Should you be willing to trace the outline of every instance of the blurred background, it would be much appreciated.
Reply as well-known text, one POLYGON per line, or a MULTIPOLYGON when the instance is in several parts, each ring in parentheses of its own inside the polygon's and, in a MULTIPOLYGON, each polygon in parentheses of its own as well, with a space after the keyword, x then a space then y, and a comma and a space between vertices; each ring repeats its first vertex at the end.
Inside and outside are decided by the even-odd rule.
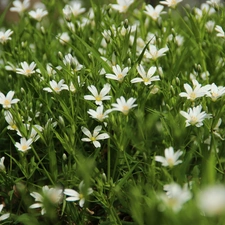
MULTIPOLYGON (((9 9, 9 7, 10 3, 14 2, 12 1, 14 0, 0 0, 0 16, 8 6, 9 9)), ((202 3, 207 1, 205 0, 183 0, 182 4, 189 4, 192 6, 196 5, 200 5, 202 3)), ((7 21, 15 21, 19 18, 18 17, 17 13, 15 13, 7 12, 7 13, 6 17, 7 21)), ((106 3, 116 3, 116 0, 93 0, 97 3, 103 4, 106 3)), ((154 6, 158 5, 160 0, 145 0, 147 4, 150 4, 154 6)), ((90 0, 79 0, 79 1, 84 3, 85 6, 90 4, 90 0)), ((41 0, 30 0, 31 2, 31 6, 37 2, 41 2, 41 0)), ((63 1, 61 0, 60 0, 58 1, 63 1)), ((134 1, 139 1, 137 0, 136 0, 134 1)))

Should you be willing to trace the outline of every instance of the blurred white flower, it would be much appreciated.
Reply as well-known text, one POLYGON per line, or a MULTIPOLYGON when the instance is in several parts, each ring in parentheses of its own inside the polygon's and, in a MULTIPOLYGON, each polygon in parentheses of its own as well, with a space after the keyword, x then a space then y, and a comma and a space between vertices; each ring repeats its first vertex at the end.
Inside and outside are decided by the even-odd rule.
POLYGON ((63 12, 64 18, 68 21, 72 20, 71 19, 72 13, 71 6, 67 5, 65 5, 64 9, 63 7, 63 12))
POLYGON ((179 158, 183 153, 183 152, 179 150, 175 152, 174 153, 174 148, 172 147, 168 147, 170 148, 166 148, 164 152, 165 152, 165 157, 159 156, 155 156, 155 161, 163 163, 162 164, 162 166, 168 167, 166 166, 172 167, 181 163, 182 163, 182 160, 178 160, 179 158))
POLYGON ((218 25, 216 25, 215 30, 216 32, 217 30, 217 36, 220 37, 225 38, 225 33, 222 27, 218 25))
POLYGON ((36 66, 36 64, 37 63, 33 62, 29 65, 28 63, 24 61, 25 62, 21 62, 22 69, 20 68, 16 68, 16 72, 17 74, 21 74, 26 76, 28 77, 32 75, 34 72, 35 74, 35 70, 34 70, 36 66))
POLYGON ((116 10, 120 12, 121 13, 126 13, 131 4, 135 1, 133 0, 117 0, 117 4, 111 4, 111 7, 116 10))
POLYGON ((54 205, 56 205, 62 202, 63 196, 63 190, 59 188, 50 188, 46 185, 42 187, 42 192, 41 194, 37 192, 31 192, 30 195, 34 198, 36 203, 32 204, 29 208, 33 208, 33 209, 37 208, 41 208, 41 213, 43 216, 46 212, 46 209, 45 204, 47 203, 49 205, 48 203, 50 203, 54 205))
POLYGON ((84 66, 80 64, 75 56, 70 55, 72 54, 68 54, 64 56, 63 62, 64 64, 72 67, 73 71, 78 71, 82 69, 83 67, 84 66))
POLYGON ((215 216, 224 215, 225 211, 225 187, 222 185, 219 184, 215 185, 206 187, 198 193, 197 202, 197 204, 202 212, 206 215, 209 216, 215 216))
POLYGON ((11 37, 10 37, 13 33, 14 32, 10 29, 8 29, 8 30, 4 32, 2 31, 0 31, 0 43, 4 44, 8 42, 10 39, 11 41, 11 37))
POLYGON ((17 12, 21 14, 22 13, 29 8, 30 4, 30 0, 25 0, 22 2, 18 0, 16 0, 12 2, 13 6, 13 7, 10 8, 10 11, 15 12, 17 12))
POLYGON ((131 97, 132 98, 129 98, 126 102, 126 100, 122 95, 121 97, 116 99, 117 103, 113 103, 112 106, 115 108, 112 108, 112 111, 119 111, 123 113, 125 115, 127 115, 129 112, 131 108, 138 107, 136 106, 138 105, 133 103, 137 100, 136 99, 131 97))
POLYGON ((100 92, 99 94, 98 91, 96 87, 94 85, 88 86, 88 90, 93 94, 91 95, 86 95, 85 94, 84 99, 89 100, 94 100, 96 105, 102 105, 102 101, 105 100, 110 100, 111 98, 111 96, 107 95, 111 89, 111 88, 110 84, 106 83, 108 84, 105 84, 103 88, 100 92))
POLYGON ((215 8, 219 8, 222 4, 221 0, 209 0, 207 1, 206 2, 206 3, 215 8))
POLYGON ((5 167, 4 163, 5 157, 1 157, 0 160, 0 171, 3 170, 1 171, 5 171, 5 167))
POLYGON ((70 7, 72 14, 76 17, 84 12, 85 12, 86 9, 84 8, 82 8, 81 3, 76 1, 74 1, 69 4, 71 4, 70 7))
POLYGON ((156 71, 157 68, 154 66, 150 67, 148 71, 147 70, 147 74, 143 67, 144 66, 141 65, 137 66, 137 68, 138 72, 141 77, 142 78, 135 78, 131 80, 131 83, 144 82, 145 85, 150 85, 153 81, 157 81, 160 80, 159 76, 157 75, 153 76, 156 71))
POLYGON ((124 78, 127 74, 129 70, 129 69, 130 68, 126 67, 122 70, 120 66, 118 65, 114 66, 112 66, 112 67, 114 74, 108 74, 107 72, 106 77, 106 78, 116 80, 120 82, 122 82, 124 78))
POLYGON ((202 106, 201 105, 191 108, 188 109, 188 112, 182 111, 180 111, 180 113, 182 116, 186 118, 186 127, 190 126, 190 125, 198 127, 201 127, 203 124, 204 119, 206 119, 211 118, 211 114, 208 114, 204 111, 201 112, 202 108, 202 106))
POLYGON ((47 87, 42 89, 45 91, 50 92, 56 92, 58 94, 63 90, 69 90, 69 89, 68 85, 64 84, 64 80, 62 78, 58 83, 54 80, 50 81, 50 84, 51 88, 47 87))
POLYGON ((144 54, 144 55, 147 59, 151 59, 155 61, 160 57, 164 56, 165 55, 165 51, 166 53, 169 49, 170 48, 166 47, 160 49, 156 49, 158 48, 154 45, 150 44, 149 47, 149 49, 146 49, 145 53, 144 54))
POLYGON ((211 101, 215 101, 219 98, 222 97, 225 93, 225 87, 221 86, 216 86, 214 82, 213 84, 210 85, 210 90, 206 93, 207 97, 209 97, 213 100, 211 101))
POLYGON ((72 189, 65 189, 64 192, 65 195, 70 196, 66 198, 66 201, 79 201, 79 206, 82 207, 84 206, 85 200, 85 196, 88 195, 92 194, 93 193, 93 189, 92 188, 88 188, 85 194, 85 186, 83 181, 81 181, 81 183, 79 185, 79 192, 76 191, 72 189))
POLYGON ((145 6, 145 11, 143 12, 154 20, 156 21, 160 16, 163 12, 162 9, 163 11, 164 6, 160 5, 158 5, 154 8, 151 4, 149 4, 145 6))
POLYGON ((27 152, 27 150, 31 149, 31 148, 30 144, 31 145, 33 141, 31 138, 27 140, 26 138, 20 138, 20 142, 16 142, 15 145, 15 147, 20 151, 25 152, 23 153, 27 152))
POLYGON ((4 206, 3 204, 0 204, 0 213, 1 217, 0 215, 0 221, 6 220, 8 217, 9 219, 10 213, 4 213, 3 215, 2 211, 4 206))
POLYGON ((166 191, 165 195, 164 193, 159 196, 162 201, 163 201, 164 205, 161 206, 165 208, 165 206, 172 209, 175 212, 179 212, 182 208, 183 205, 192 198, 192 194, 189 190, 187 185, 186 183, 182 189, 179 184, 175 183, 171 183, 171 184, 164 185, 164 191, 166 191))
POLYGON ((21 100, 17 99, 13 99, 13 97, 15 93, 14 91, 9 91, 6 96, 2 93, 0 91, 0 103, 3 107, 3 108, 7 109, 11 108, 11 105, 14 104, 15 104, 19 101, 21 100))
POLYGON ((205 25, 206 30, 211 33, 212 32, 213 32, 215 25, 215 21, 209 20, 211 21, 207 21, 205 25))
POLYGON ((63 33, 58 35, 57 38, 58 38, 60 43, 63 45, 64 45, 70 41, 70 37, 68 33, 67 32, 63 32, 63 33))
POLYGON ((99 134, 102 129, 102 126, 98 126, 94 128, 93 134, 86 128, 82 126, 81 129, 83 133, 88 137, 86 138, 82 138, 81 140, 85 142, 92 142, 95 147, 96 148, 101 147, 101 145, 99 141, 97 140, 102 140, 110 138, 108 137, 110 136, 106 133, 99 134))
POLYGON ((165 5, 171 8, 175 8, 176 7, 178 3, 182 2, 184 0, 167 0, 165 1, 160 1, 160 5, 161 4, 165 5))
POLYGON ((41 8, 37 8, 39 9, 36 9, 36 11, 33 10, 29 12, 29 14, 31 17, 39 22, 41 21, 43 17, 47 15, 49 13, 47 11, 41 8))
POLYGON ((11 113, 7 110, 8 111, 4 111, 4 114, 6 122, 10 125, 7 126, 7 129, 12 130, 17 130, 18 129, 16 124, 11 113))

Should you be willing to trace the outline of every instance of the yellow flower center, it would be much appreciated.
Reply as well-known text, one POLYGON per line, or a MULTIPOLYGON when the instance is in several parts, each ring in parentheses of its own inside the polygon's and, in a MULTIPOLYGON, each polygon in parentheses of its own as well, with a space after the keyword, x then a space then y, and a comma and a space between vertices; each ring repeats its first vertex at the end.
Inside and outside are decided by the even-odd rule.
POLYGON ((17 130, 17 128, 16 124, 11 124, 11 128, 15 130, 17 130))
POLYGON ((12 102, 7 99, 5 99, 4 104, 6 107, 10 106, 11 103, 12 102))
POLYGON ((83 199, 84 197, 84 195, 80 193, 79 195, 79 199, 83 199))
POLYGON ((123 114, 127 115, 129 111, 130 108, 129 107, 125 105, 126 106, 123 106, 122 110, 123 114))
POLYGON ((92 142, 96 141, 96 138, 92 136, 90 139, 92 142))
POLYGON ((26 151, 28 148, 28 146, 26 145, 22 145, 21 148, 22 151, 26 151))
POLYGON ((174 166, 174 162, 173 158, 168 158, 167 160, 169 167, 173 167, 174 166))
POLYGON ((26 69, 25 72, 28 76, 31 72, 31 70, 30 69, 26 69))
POLYGON ((196 116, 192 116, 190 122, 191 125, 195 125, 198 121, 198 118, 196 116))
POLYGON ((59 92, 60 90, 60 88, 58 86, 54 88, 55 93, 56 92, 59 92))
POLYGON ((119 79, 123 79, 123 73, 122 75, 121 73, 117 75, 118 80, 119 79))
POLYGON ((196 97, 197 97, 195 92, 192 92, 190 95, 190 100, 192 101, 196 99, 196 97))
POLYGON ((101 101, 102 99, 103 98, 99 95, 98 95, 95 97, 96 101, 101 101))
POLYGON ((145 83, 149 82, 150 79, 146 77, 147 78, 143 78, 143 80, 145 83))

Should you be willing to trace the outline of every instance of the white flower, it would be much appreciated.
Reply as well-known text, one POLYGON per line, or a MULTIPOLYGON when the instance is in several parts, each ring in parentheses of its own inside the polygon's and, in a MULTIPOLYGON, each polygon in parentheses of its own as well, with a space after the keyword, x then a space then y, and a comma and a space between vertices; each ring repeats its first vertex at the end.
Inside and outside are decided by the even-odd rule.
POLYGON ((32 148, 31 147, 30 145, 31 145, 33 141, 31 138, 27 140, 26 138, 20 138, 20 143, 18 142, 15 143, 15 147, 20 151, 24 152, 28 152, 26 151, 32 148))
POLYGON ((116 99, 117 103, 113 103, 112 106, 115 107, 111 110, 114 111, 119 111, 123 113, 125 115, 127 115, 128 114, 130 109, 135 107, 138 105, 133 103, 137 100, 136 99, 131 97, 132 98, 130 98, 126 101, 124 97, 122 95, 121 97, 116 99))
POLYGON ((164 194, 160 195, 160 199, 164 202, 163 208, 166 204, 167 207, 172 209, 175 212, 177 212, 181 210, 184 203, 185 203, 192 198, 192 194, 191 193, 188 189, 187 184, 182 188, 181 187, 179 184, 175 183, 170 183, 172 184, 164 185, 164 191, 166 191, 166 194, 164 194))
POLYGON ((72 67, 73 69, 73 71, 78 71, 82 69, 83 67, 84 66, 80 64, 75 56, 70 55, 72 54, 69 54, 65 55, 65 56, 63 60, 63 63, 66 65, 68 65, 72 67))
POLYGON ((217 37, 221 37, 225 38, 225 33, 222 27, 218 25, 216 25, 215 30, 216 32, 217 30, 217 37))
POLYGON ((13 31, 9 29, 8 30, 4 32, 2 31, 0 31, 0 43, 4 44, 7 43, 8 40, 11 40, 11 37, 10 36, 12 35, 13 31))
POLYGON ((162 11, 164 7, 165 6, 159 5, 158 4, 155 8, 151 5, 149 4, 145 6, 145 10, 147 10, 143 12, 154 20, 157 20, 163 12, 162 11))
POLYGON ((166 148, 164 152, 165 152, 165 157, 159 156, 155 156, 155 161, 163 163, 162 164, 162 166, 168 167, 166 166, 172 167, 181 163, 182 163, 182 160, 178 160, 179 158, 183 153, 183 152, 179 150, 175 152, 174 151, 173 147, 168 147, 170 148, 166 148))
MULTIPOLYGON (((36 203, 32 204, 29 208, 42 208, 41 213, 43 216, 46 212, 46 210, 45 205, 46 201, 52 204, 56 205, 60 203, 61 203, 63 197, 63 193, 62 189, 58 188, 50 188, 46 185, 42 187, 42 192, 41 194, 37 192, 31 192, 30 195, 34 198, 36 203)), ((49 208, 49 203, 48 206, 49 208)))
POLYGON ((15 104, 19 101, 21 100, 17 99, 13 99, 13 97, 15 92, 13 91, 9 91, 6 96, 2 93, 0 91, 0 103, 3 107, 3 108, 7 109, 11 108, 11 105, 14 104, 15 104))
POLYGON ((214 29, 215 25, 215 21, 209 20, 211 21, 206 22, 205 27, 207 31, 211 33, 214 29))
POLYGON ((31 76, 31 74, 35 73, 35 70, 34 70, 36 66, 36 64, 37 63, 33 62, 29 65, 28 63, 24 61, 25 62, 21 62, 22 69, 20 68, 16 68, 16 72, 17 74, 21 74, 26 76, 28 76, 26 77, 31 76))
POLYGON ((0 160, 0 171, 3 170, 1 171, 5 171, 5 167, 4 163, 5 157, 1 157, 0 160))
POLYGON ((65 7, 63 9, 63 14, 66 20, 69 21, 70 21, 72 13, 71 6, 67 5, 65 5, 65 7))
POLYGON ((188 109, 188 112, 182 111, 180 111, 180 114, 184 117, 186 118, 186 127, 192 125, 197 127, 201 127, 203 124, 203 120, 207 118, 211 118, 211 114, 208 114, 204 111, 201 112, 202 108, 202 107, 200 104, 199 106, 191 108, 188 109))
POLYGON ((93 94, 91 95, 86 95, 85 94, 84 99, 89 100, 94 100, 96 105, 102 105, 102 101, 105 100, 110 100, 111 96, 107 95, 109 92, 111 88, 110 84, 105 84, 103 88, 100 92, 99 94, 95 86, 94 85, 88 86, 88 90, 93 94))
POLYGON ((70 37, 68 33, 67 32, 63 32, 63 33, 58 35, 57 38, 59 39, 60 43, 64 45, 70 41, 70 37))
POLYGON ((58 83, 55 81, 54 80, 50 81, 50 84, 51 88, 47 87, 42 89, 48 92, 56 92, 58 94, 63 90, 69 90, 68 85, 64 84, 64 80, 62 78, 58 83))
POLYGON ((2 210, 4 206, 3 204, 0 204, 0 213, 1 217, 0 215, 0 221, 6 220, 8 217, 9 219, 10 213, 8 213, 2 214, 2 210))
POLYGON ((165 51, 166 52, 170 49, 167 47, 159 49, 156 49, 158 48, 154 45, 150 44, 149 47, 148 51, 147 49, 146 52, 144 54, 146 58, 151 59, 155 61, 160 57, 164 56, 165 55, 165 51))
POLYGON ((104 108, 103 105, 99 105, 101 106, 97 107, 96 111, 92 109, 90 109, 89 108, 88 113, 92 118, 96 119, 101 122, 105 119, 108 118, 108 114, 113 110, 109 109, 104 112, 103 111, 104 108))
POLYGON ((206 215, 209 216, 215 216, 224 215, 225 211, 225 187, 222 185, 220 185, 216 184, 218 185, 209 186, 200 191, 197 198, 197 204, 202 212, 206 215))
POLYGON ((72 2, 70 7, 72 14, 76 17, 84 12, 85 12, 86 9, 84 8, 82 8, 81 3, 75 1, 73 2, 72 2))
POLYGON ((164 1, 160 1, 160 4, 166 5, 171 8, 175 8, 176 7, 178 3, 182 2, 184 0, 168 0, 164 1))
POLYGON ((225 93, 225 87, 221 86, 216 86, 214 83, 210 85, 211 87, 209 91, 209 92, 206 93, 207 97, 209 97, 213 100, 211 101, 215 101, 219 98, 222 97, 225 93))
POLYGON ((117 4, 111 4, 111 7, 116 10, 120 12, 121 13, 123 13, 127 12, 127 11, 130 6, 134 1, 135 0, 117 0, 117 4))
POLYGON ((101 145, 99 141, 97 140, 102 140, 110 138, 108 137, 110 136, 106 133, 99 134, 102 129, 102 126, 98 126, 94 128, 93 134, 86 128, 82 126, 81 128, 82 132, 89 138, 82 138, 81 140, 85 142, 92 142, 96 148, 101 147, 101 145))
POLYGON ((5 66, 5 68, 7 71, 11 71, 16 72, 16 66, 12 64, 12 63, 8 61, 7 64, 9 64, 5 66))
POLYGON ((222 4, 221 0, 209 0, 205 2, 215 8, 219 8, 220 4, 221 6, 222 4))
POLYGON ((48 13, 46 10, 39 8, 37 9, 35 10, 37 11, 33 11, 33 10, 29 12, 29 15, 34 19, 40 22, 44 16, 46 16, 48 13))
POLYGON ((84 182, 82 180, 81 183, 79 185, 79 192, 76 191, 72 189, 65 189, 64 192, 65 195, 70 196, 66 198, 66 201, 79 201, 79 206, 82 207, 84 206, 85 200, 85 196, 88 195, 92 194, 93 193, 93 189, 92 188, 88 188, 86 191, 88 193, 84 193, 85 191, 84 182))
POLYGON ((17 130, 18 129, 16 124, 11 113, 7 110, 8 111, 4 111, 4 114, 6 122, 10 125, 7 126, 7 129, 12 130, 17 130))
POLYGON ((119 81, 120 82, 122 82, 124 78, 127 74, 129 70, 129 69, 130 68, 126 67, 122 70, 120 66, 118 65, 114 66, 112 66, 112 67, 114 74, 106 74, 106 78, 107 78, 119 81))
POLYGON ((14 6, 10 8, 10 11, 15 12, 22 13, 27 9, 29 8, 30 4, 30 0, 25 0, 22 2, 18 0, 16 0, 12 3, 13 5, 14 6))
POLYGON ((185 83, 184 85, 184 89, 185 87, 186 92, 182 92, 178 95, 182 97, 187 97, 185 98, 192 100, 190 101, 194 101, 197 98, 202 97, 207 94, 207 93, 209 90, 211 86, 210 85, 206 85, 202 87, 201 84, 199 84, 197 80, 193 79, 192 81, 193 85, 193 89, 189 84, 185 83))
POLYGON ((150 67, 147 73, 145 71, 142 65, 139 65, 137 68, 138 72, 142 78, 135 78, 131 80, 131 83, 144 82, 145 85, 148 85, 152 83, 152 81, 156 81, 161 79, 159 77, 158 75, 154 76, 153 76, 156 71, 157 68, 154 66, 150 67))

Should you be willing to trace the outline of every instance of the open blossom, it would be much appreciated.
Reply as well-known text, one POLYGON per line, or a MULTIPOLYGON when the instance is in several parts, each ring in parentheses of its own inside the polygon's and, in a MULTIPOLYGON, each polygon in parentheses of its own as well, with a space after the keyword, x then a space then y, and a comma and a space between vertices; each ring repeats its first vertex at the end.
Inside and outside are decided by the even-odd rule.
POLYGON ((158 48, 154 45, 150 44, 149 47, 149 49, 146 49, 146 52, 144 54, 146 58, 151 59, 155 61, 160 57, 164 56, 165 55, 165 51, 166 53, 169 49, 170 48, 166 47, 160 49, 156 49, 158 48))
POLYGON ((86 128, 85 127, 81 127, 82 132, 88 137, 86 138, 82 138, 81 140, 85 142, 92 142, 93 144, 96 148, 101 147, 101 145, 99 141, 97 140, 102 140, 110 138, 108 137, 110 136, 106 133, 99 134, 102 129, 102 126, 98 126, 94 128, 93 134, 86 128))
POLYGON ((136 106, 138 105, 133 103, 137 100, 136 99, 131 97, 132 98, 129 98, 126 102, 126 100, 122 95, 121 97, 116 99, 117 103, 113 103, 112 106, 115 107, 111 110, 114 111, 119 111, 123 113, 125 115, 127 115, 129 112, 131 108, 138 107, 136 106))
POLYGON ((216 86, 214 83, 209 86, 211 87, 210 90, 206 93, 207 97, 209 97, 213 100, 211 101, 215 101, 219 98, 222 97, 225 93, 225 87, 221 86, 216 86))
POLYGON ((155 8, 151 5, 149 4, 145 6, 145 11, 143 12, 154 20, 157 20, 163 12, 162 11, 164 7, 165 6, 159 5, 158 4, 155 8))
POLYGON ((166 0, 164 1, 160 1, 160 5, 161 4, 165 5, 171 8, 175 8, 176 7, 178 3, 182 2, 184 0, 166 0))
POLYGON ((129 70, 129 69, 130 68, 126 67, 122 70, 120 66, 118 65, 114 66, 112 66, 112 67, 114 74, 106 74, 106 78, 107 78, 119 81, 120 82, 122 82, 124 78, 127 74, 129 70))
POLYGON ((121 13, 126 13, 131 4, 135 1, 133 0, 117 0, 117 4, 111 4, 111 7, 116 10, 120 12, 121 13))
POLYGON ((16 72, 17 74, 21 74, 26 76, 28 77, 32 75, 34 72, 35 74, 35 70, 34 70, 36 66, 36 64, 37 63, 33 62, 29 65, 28 63, 24 61, 25 62, 21 62, 22 69, 20 68, 16 68, 16 72))
POLYGON ((90 109, 89 109, 87 113, 93 118, 96 119, 101 122, 105 119, 108 118, 108 114, 113 110, 109 109, 104 112, 103 113, 104 108, 103 105, 100 105, 96 110, 90 109))
POLYGON ((181 163, 182 163, 182 160, 179 160, 179 158, 183 153, 183 152, 179 150, 175 152, 174 151, 173 147, 170 147, 165 149, 165 157, 159 156, 155 156, 155 161, 160 162, 161 162, 163 166, 168 167, 166 166, 172 167, 181 163))
POLYGON ((3 204, 0 204, 0 213, 1 217, 0 215, 0 221, 6 220, 8 217, 9 219, 10 213, 4 213, 3 215, 2 211, 4 206, 3 204))
POLYGON ((142 65, 141 66, 140 64, 137 68, 139 75, 140 73, 141 78, 135 78, 131 80, 131 83, 144 82, 145 85, 148 85, 152 83, 152 81, 156 81, 161 79, 159 77, 158 75, 154 76, 153 76, 156 71, 157 68, 154 66, 149 68, 148 73, 147 71, 147 74, 142 65))
POLYGON ((197 204, 200 209, 205 215, 210 216, 215 216, 224 215, 225 211, 225 187, 222 185, 217 185, 219 184, 215 185, 209 186, 200 191, 197 198, 197 204))
POLYGON ((25 0, 22 2, 18 0, 16 0, 12 3, 13 5, 14 6, 10 8, 10 11, 15 12, 22 13, 27 9, 29 8, 30 4, 30 0, 25 0))
POLYGON ((16 142, 15 145, 16 148, 20 151, 25 152, 23 153, 27 152, 27 150, 31 149, 31 148, 30 144, 31 145, 33 141, 31 138, 27 140, 26 138, 22 138, 21 137, 20 142, 16 142))
POLYGON ((89 100, 94 100, 96 105, 102 105, 102 101, 105 100, 110 100, 111 96, 107 95, 109 93, 110 89, 111 89, 110 84, 105 84, 103 88, 100 92, 99 94, 97 90, 97 89, 94 85, 88 86, 88 90, 93 94, 91 95, 86 95, 85 94, 84 99, 89 100))
POLYGON ((13 99, 13 97, 15 92, 13 91, 9 91, 6 96, 2 93, 0 91, 0 103, 3 107, 3 108, 7 109, 11 108, 11 105, 14 104, 15 104, 19 101, 21 100, 17 99, 13 99))
POLYGON ((72 1, 74 2, 71 2, 70 8, 73 15, 76 17, 84 12, 85 12, 86 9, 84 8, 82 8, 81 3, 76 1, 72 1))
POLYGON ((29 12, 29 15, 34 19, 40 22, 44 16, 45 16, 49 13, 47 11, 41 8, 37 8, 39 9, 36 9, 36 11, 33 10, 29 12))
POLYGON ((10 39, 11 41, 11 37, 10 37, 13 33, 14 32, 10 29, 8 29, 8 30, 4 32, 2 31, 0 31, 0 43, 4 44, 8 42, 10 39))
POLYGON ((12 130, 17 130, 18 129, 16 124, 11 113, 8 111, 8 110, 4 112, 5 119, 8 124, 9 124, 7 127, 7 129, 12 130))
POLYGON ((82 180, 81 183, 79 185, 79 192, 76 191, 72 189, 65 189, 64 192, 65 195, 70 196, 66 198, 66 201, 79 201, 79 206, 82 207, 84 206, 85 200, 85 196, 88 195, 92 194, 93 193, 93 189, 92 188, 88 188, 86 192, 88 193, 84 193, 85 191, 84 183, 82 180))
POLYGON ((58 94, 63 90, 69 90, 68 85, 64 84, 64 80, 62 78, 58 83, 55 81, 54 80, 50 81, 50 84, 51 88, 47 87, 42 89, 48 92, 56 92, 58 94))
POLYGON ((64 64, 69 66, 72 67, 73 71, 78 71, 82 69, 83 67, 83 65, 79 63, 76 57, 71 55, 72 54, 68 54, 64 56, 63 62, 64 64))
POLYGON ((206 3, 215 8, 219 8, 222 4, 221 0, 209 0, 207 1, 206 2, 206 3))
MULTIPOLYGON (((46 185, 42 187, 42 193, 35 192, 31 192, 30 195, 34 198, 36 203, 32 204, 29 208, 33 208, 33 209, 37 208, 41 208, 41 213, 43 216, 46 212, 46 209, 45 204, 48 203, 52 203, 50 204, 56 205, 62 202, 63 196, 63 190, 59 188, 50 188, 46 185)), ((48 205, 49 208, 49 204, 48 205)))
POLYGON ((202 87, 201 84, 199 84, 197 80, 193 79, 195 80, 192 80, 193 85, 193 89, 190 85, 186 83, 185 82, 184 87, 186 91, 187 92, 182 92, 178 95, 182 97, 187 97, 185 98, 192 100, 190 101, 194 101, 197 98, 202 97, 207 94, 207 93, 209 90, 211 86, 210 85, 206 85, 202 87))
POLYGON ((204 119, 209 118, 211 118, 211 114, 208 114, 204 111, 201 112, 202 108, 202 106, 201 105, 191 108, 188 109, 188 112, 182 111, 180 111, 180 114, 184 117, 186 118, 186 127, 190 126, 191 125, 198 127, 201 127, 203 124, 204 119))
POLYGON ((217 30, 217 37, 221 37, 225 38, 225 33, 222 27, 218 25, 216 25, 215 30, 216 32, 217 30))
POLYGON ((183 205, 192 198, 192 194, 188 188, 188 186, 186 183, 183 188, 178 184, 176 183, 172 183, 170 184, 164 185, 164 191, 166 191, 166 193, 164 193, 159 196, 160 198, 163 202, 164 203, 162 207, 166 207, 165 206, 171 209, 175 212, 179 212, 182 208, 183 205))

